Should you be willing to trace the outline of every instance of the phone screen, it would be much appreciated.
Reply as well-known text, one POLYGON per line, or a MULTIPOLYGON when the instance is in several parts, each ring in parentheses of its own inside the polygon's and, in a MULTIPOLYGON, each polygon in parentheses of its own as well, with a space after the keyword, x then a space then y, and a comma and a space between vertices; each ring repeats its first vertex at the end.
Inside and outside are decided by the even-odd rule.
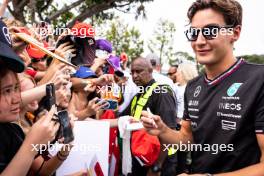
POLYGON ((45 99, 46 97, 45 104, 45 109, 49 111, 54 104, 56 103, 55 94, 55 87, 53 83, 49 84, 46 86, 46 95, 45 99))
POLYGON ((58 117, 60 121, 62 135, 64 138, 64 143, 69 143, 74 140, 73 132, 71 127, 70 124, 70 120, 68 116, 68 112, 65 110, 61 111, 58 112, 58 117))
POLYGON ((117 110, 118 108, 118 102, 116 100, 108 99, 100 99, 96 101, 96 103, 105 104, 107 104, 101 109, 108 110, 117 110))

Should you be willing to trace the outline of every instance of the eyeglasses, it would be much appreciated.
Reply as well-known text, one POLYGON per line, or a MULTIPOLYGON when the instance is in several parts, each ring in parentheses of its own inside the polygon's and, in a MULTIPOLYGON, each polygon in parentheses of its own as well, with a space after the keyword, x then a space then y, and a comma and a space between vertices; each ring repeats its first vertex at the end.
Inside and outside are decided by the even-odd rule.
POLYGON ((220 33, 222 35, 226 35, 224 34, 231 35, 233 34, 233 30, 234 26, 232 25, 221 26, 213 24, 209 25, 208 25, 202 28, 199 28, 191 27, 187 30, 185 32, 186 38, 187 36, 188 41, 196 41, 199 35, 200 31, 202 31, 202 33, 203 37, 207 40, 211 40, 215 39, 218 35, 220 33))
POLYGON ((48 58, 44 57, 40 59, 38 59, 32 58, 31 61, 32 63, 36 63, 42 61, 42 62, 46 60, 48 58))
POLYGON ((170 76, 171 76, 177 72, 168 72, 167 75, 170 76))

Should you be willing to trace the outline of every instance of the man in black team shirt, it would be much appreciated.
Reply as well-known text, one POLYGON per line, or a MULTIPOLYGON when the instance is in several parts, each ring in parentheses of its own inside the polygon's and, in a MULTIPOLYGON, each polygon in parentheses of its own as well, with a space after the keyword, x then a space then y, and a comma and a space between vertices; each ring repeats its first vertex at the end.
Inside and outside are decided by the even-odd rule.
MULTIPOLYGON (((137 95, 135 95, 129 105, 119 116, 130 115, 137 119, 137 113, 140 118, 140 116, 142 109, 147 111, 147 107, 154 114, 162 115, 162 119, 166 125, 173 129, 177 128, 176 127, 176 109, 175 111, 176 103, 172 90, 166 85, 160 85, 154 86, 153 90, 150 88, 157 83, 152 76, 152 66, 149 60, 139 57, 134 59, 131 65, 131 72, 134 83, 138 86, 140 90, 137 95), (148 90, 151 90, 151 93, 149 97, 144 96, 148 90), (137 107, 142 106, 141 110, 137 107), (141 104, 145 100, 146 103, 141 104), (139 113, 136 112, 139 110, 139 113)), ((134 155, 132 158, 132 171, 131 176, 162 176, 175 175, 176 173, 173 167, 175 156, 167 156, 167 152, 160 152, 158 158, 152 166, 141 165, 138 159, 134 155)), ((148 138, 143 138, 146 140, 151 140, 148 138)), ((133 133, 132 136, 133 139, 133 133)))
POLYGON ((146 111, 142 112, 142 120, 145 127, 150 134, 159 136, 162 141, 168 144, 177 144, 186 143, 192 150, 192 173, 197 176, 207 175, 222 176, 264 176, 264 78, 264 66, 246 63, 242 58, 236 58, 233 53, 233 48, 234 42, 238 40, 241 32, 242 16, 242 9, 240 4, 234 0, 196 0, 189 9, 188 13, 188 17, 190 21, 191 27, 186 33, 187 38, 191 41, 191 45, 196 55, 197 61, 201 64, 205 65, 205 73, 190 81, 186 88, 185 97, 185 112, 181 130, 179 132, 171 130, 164 124, 160 117, 155 115, 151 116, 146 111), (154 121, 158 127, 154 128, 153 121, 154 121), (197 147, 193 147, 195 143, 197 147))

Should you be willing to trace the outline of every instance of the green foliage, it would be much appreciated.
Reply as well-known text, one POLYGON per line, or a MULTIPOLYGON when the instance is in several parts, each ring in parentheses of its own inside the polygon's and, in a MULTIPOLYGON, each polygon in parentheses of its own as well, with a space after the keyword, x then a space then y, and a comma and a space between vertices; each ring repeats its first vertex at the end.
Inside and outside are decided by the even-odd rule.
POLYGON ((70 18, 71 20, 74 16, 75 15, 71 12, 69 11, 67 12, 66 12, 59 17, 59 22, 58 26, 66 26, 70 18))
MULTIPOLYGON (((56 12, 58 9, 58 4, 57 3, 55 4, 50 5, 48 9, 42 13, 46 16, 48 16, 54 12, 56 12)), ((59 18, 55 18, 57 19, 52 20, 52 24, 55 26, 61 26, 61 22, 60 22, 59 18)))
POLYGON ((106 32, 104 36, 106 36, 107 40, 111 41, 111 42, 116 53, 116 55, 120 55, 123 51, 124 52, 128 55, 130 59, 132 59, 139 56, 143 53, 143 46, 144 42, 140 38, 141 35, 139 31, 135 27, 129 28, 128 25, 118 19, 114 20, 112 20, 110 27, 106 32))
POLYGON ((153 37, 148 43, 148 47, 151 52, 159 55, 161 63, 162 63, 166 60, 174 57, 175 55, 174 48, 173 50, 174 37, 176 30, 174 23, 167 20, 160 19, 157 25, 157 27, 154 31, 153 33, 153 37))
POLYGON ((19 0, 21 1, 12 1, 13 9, 9 11, 15 18, 23 23, 27 24, 27 23, 31 24, 34 22, 38 22, 42 20, 46 19, 50 20, 53 25, 57 26, 64 26, 66 25, 70 27, 77 21, 83 21, 87 19, 87 18, 100 17, 103 19, 113 19, 113 11, 109 11, 109 9, 116 9, 127 13, 133 10, 133 9, 137 9, 137 15, 141 15, 146 16, 144 7, 143 3, 148 2, 154 0, 115 0, 111 1, 99 0, 71 0, 68 4, 64 1, 54 0, 39 0, 25 1, 19 0), (63 4, 59 6, 58 3, 63 4))
POLYGON ((97 14, 95 14, 95 15, 91 17, 91 25, 94 26, 102 26, 106 21, 111 20, 114 18, 114 14, 113 12, 109 12, 105 13, 106 12, 101 12, 97 14))
POLYGON ((103 3, 104 0, 85 0, 85 4, 88 6, 95 4, 98 4, 103 3))
POLYGON ((253 54, 255 55, 248 55, 240 56, 249 62, 252 63, 260 64, 264 64, 264 55, 259 55, 253 54))
POLYGON ((172 65, 178 65, 186 60, 194 62, 196 62, 195 59, 196 58, 194 58, 186 52, 178 51, 180 52, 176 52, 173 57, 169 59, 169 64, 172 65))

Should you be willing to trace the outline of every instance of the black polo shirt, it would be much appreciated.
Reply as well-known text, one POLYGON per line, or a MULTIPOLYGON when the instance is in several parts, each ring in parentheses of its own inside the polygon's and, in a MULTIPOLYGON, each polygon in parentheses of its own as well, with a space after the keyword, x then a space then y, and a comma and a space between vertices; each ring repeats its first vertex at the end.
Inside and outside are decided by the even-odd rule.
MULTIPOLYGON (((176 111, 176 101, 174 97, 173 92, 167 85, 158 85, 153 91, 146 104, 143 108, 145 111, 148 107, 152 113, 161 117, 165 124, 172 128, 176 128, 176 116, 177 118, 176 111)), ((131 115, 131 108, 132 100, 129 105, 120 115, 120 116, 125 115, 131 115)), ((144 90, 146 90, 146 88, 151 86, 155 81, 153 78, 145 87, 144 85, 144 90)), ((147 91, 143 91, 140 87, 140 91, 141 92, 136 95, 138 99, 136 100, 139 100, 140 96, 146 92, 147 91)), ((136 107, 137 106, 133 107, 136 108, 136 107)))
MULTIPOLYGON (((146 104, 143 108, 145 111, 148 107, 152 113, 161 117, 165 124, 172 128, 176 128, 176 116, 177 118, 176 109, 176 101, 174 97, 173 91, 166 85, 158 85, 153 91, 146 104)), ((133 157, 132 158, 132 176, 146 176, 149 169, 149 167, 143 167, 139 164, 138 160, 133 157)), ((136 96, 137 96, 137 100, 139 100, 140 96, 144 95, 146 91, 155 81, 153 78, 147 85, 143 87, 139 87, 140 91, 136 96)), ((120 115, 120 116, 125 115, 132 115, 131 110, 131 106, 133 99, 132 100, 129 105, 120 115)))
POLYGON ((24 139, 24 134, 21 128, 17 125, 13 123, 0 123, 0 174, 5 169, 17 152, 22 144, 24 139))
POLYGON ((219 173, 237 170, 259 162, 261 155, 256 137, 256 133, 263 134, 264 130, 264 65, 259 65, 247 63, 243 59, 239 59, 236 63, 226 71, 213 80, 208 80, 204 74, 189 82, 186 88, 185 95, 185 106, 184 119, 191 121, 194 143, 203 145, 202 150, 192 152, 192 163, 193 173, 219 173))

